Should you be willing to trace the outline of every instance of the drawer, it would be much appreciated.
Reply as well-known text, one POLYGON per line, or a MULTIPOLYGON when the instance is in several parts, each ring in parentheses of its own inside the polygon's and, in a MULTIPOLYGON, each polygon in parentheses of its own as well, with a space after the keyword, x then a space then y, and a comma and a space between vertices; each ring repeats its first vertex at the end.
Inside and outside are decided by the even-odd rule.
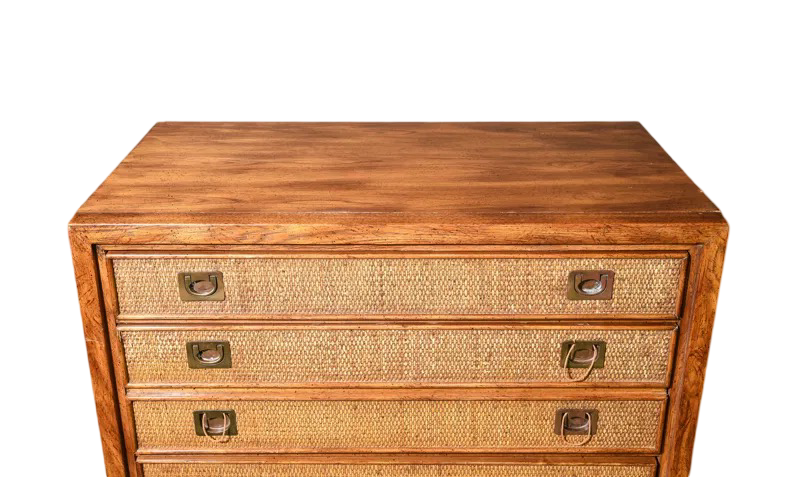
POLYGON ((572 462, 558 462, 558 459, 551 459, 557 462, 545 462, 514 464, 486 464, 464 463, 442 464, 355 464, 321 463, 306 464, 300 463, 166 463, 156 462, 143 464, 144 477, 351 477, 548 477, 655 477, 656 462, 629 463, 588 463, 580 461, 572 462))
POLYGON ((541 385, 578 382, 629 385, 667 386, 669 378, 676 332, 675 327, 659 326, 631 328, 608 326, 598 328, 521 325, 512 329, 487 326, 466 328, 380 327, 345 328, 340 326, 297 326, 289 328, 179 330, 160 328, 121 330, 130 387, 217 385, 235 387, 284 386, 373 386, 478 385, 541 385), (206 364, 198 356, 222 346, 218 364, 206 364), (570 344, 577 343, 579 350, 566 359, 570 344), (593 346, 599 347, 596 358, 593 346))
POLYGON ((456 315, 457 319, 477 315, 592 315, 596 314, 674 317, 678 313, 685 277, 686 255, 682 253, 648 253, 620 255, 611 251, 606 258, 548 254, 532 256, 516 254, 506 256, 419 254, 402 257, 348 253, 323 255, 313 254, 169 254, 121 253, 110 253, 119 315, 126 318, 183 316, 208 317, 246 317, 255 315, 318 316, 341 316, 352 317, 384 315, 412 318, 416 315, 456 315), (183 296, 180 289, 187 287, 178 274, 215 272, 221 285, 215 300, 183 296), (576 279, 585 285, 582 292, 576 292, 576 279))
POLYGON ((665 398, 642 400, 463 400, 353 400, 349 397, 330 400, 135 400, 133 407, 140 454, 182 452, 238 452, 242 453, 305 452, 525 452, 551 453, 597 452, 614 453, 655 453, 660 449, 665 398), (236 436, 206 436, 201 433, 200 416, 204 413, 222 427, 222 413, 229 417, 225 424, 232 422, 236 436), (560 436, 561 412, 566 409, 576 412, 567 419, 567 427, 575 426, 577 434, 560 436), (596 431, 589 437, 580 428, 590 426, 596 431))

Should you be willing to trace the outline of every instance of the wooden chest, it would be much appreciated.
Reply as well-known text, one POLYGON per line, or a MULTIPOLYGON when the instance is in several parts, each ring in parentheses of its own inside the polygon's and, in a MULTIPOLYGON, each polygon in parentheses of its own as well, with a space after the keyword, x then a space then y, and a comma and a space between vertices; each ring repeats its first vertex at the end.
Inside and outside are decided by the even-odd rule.
POLYGON ((108 476, 155 477, 396 477, 682 477, 688 474, 727 234, 724 217, 638 123, 158 123, 80 209, 69 229, 108 476))

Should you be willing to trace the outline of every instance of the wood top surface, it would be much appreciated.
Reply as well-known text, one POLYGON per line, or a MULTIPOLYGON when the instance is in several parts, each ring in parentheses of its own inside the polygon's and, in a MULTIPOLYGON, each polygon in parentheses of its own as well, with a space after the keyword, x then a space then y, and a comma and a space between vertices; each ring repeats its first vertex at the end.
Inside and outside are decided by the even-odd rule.
POLYGON ((717 208, 671 159, 639 123, 205 123, 158 122, 80 209, 72 223, 91 224, 212 224, 329 221, 367 217, 372 221, 453 219, 563 221, 565 217, 625 221, 627 217, 660 217, 667 221, 720 214, 717 208))

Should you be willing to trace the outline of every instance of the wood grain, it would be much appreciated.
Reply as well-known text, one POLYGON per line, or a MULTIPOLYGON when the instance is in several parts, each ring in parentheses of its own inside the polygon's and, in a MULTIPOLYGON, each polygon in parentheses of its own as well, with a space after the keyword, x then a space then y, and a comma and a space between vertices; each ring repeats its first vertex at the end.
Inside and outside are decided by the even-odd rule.
MULTIPOLYGON (((421 456, 427 453, 448 453, 457 456, 468 456, 472 454, 492 452, 493 448, 439 448, 428 450, 421 450, 417 448, 382 448, 378 452, 382 454, 389 454, 421 456)), ((616 456, 654 456, 658 454, 651 449, 620 447, 616 448, 582 448, 577 455, 603 455, 606 462, 616 462, 616 456)), ((229 452, 221 452, 214 450, 203 450, 194 448, 180 449, 173 448, 155 449, 148 448, 139 450, 136 456, 172 456, 176 457, 198 455, 226 454, 229 452)), ((301 448, 297 449, 275 449, 274 454, 296 454, 307 456, 316 454, 323 455, 330 453, 346 453, 355 455, 362 454, 377 453, 372 448, 322 449, 301 448)), ((515 453, 526 455, 541 452, 555 453, 560 451, 550 449, 542 450, 535 448, 528 448, 508 449, 504 448, 498 452, 510 454, 515 453)), ((574 450, 565 449, 561 454, 572 456, 576 455, 574 450)), ((258 451, 267 455, 270 450, 258 451)), ((234 451, 238 454, 241 451, 234 451)))
POLYGON ((172 455, 144 454, 136 457, 140 464, 172 465, 179 466, 187 464, 236 464, 257 465, 261 464, 296 465, 327 465, 331 464, 374 465, 494 465, 548 466, 586 467, 590 469, 595 466, 618 468, 632 466, 649 468, 648 475, 655 476, 657 463, 654 457, 617 455, 613 456, 593 455, 573 455, 569 456, 546 454, 483 454, 479 453, 469 454, 379 454, 264 454, 260 455, 246 454, 190 454, 172 455))
POLYGON ((665 447, 661 462, 660 477, 688 476, 690 471, 695 434, 697 424, 714 319, 727 239, 727 227, 714 238, 700 247, 695 266, 696 277, 691 282, 695 285, 689 290, 691 302, 689 306, 689 312, 684 315, 679 341, 674 379, 670 394, 671 402, 666 431, 665 447))
POLYGON ((545 465, 576 467, 609 466, 613 468, 631 466, 649 468, 648 475, 655 476, 657 463, 653 457, 616 455, 616 456, 581 455, 517 454, 378 454, 273 454, 269 455, 235 454, 200 455, 196 454, 172 455, 144 454, 137 457, 140 464, 173 465, 180 466, 186 464, 242 464, 253 465, 264 464, 297 465, 310 464, 314 465, 339 464, 366 465, 481 465, 528 465, 532 466, 545 465))
POLYGON ((219 214, 236 223, 236 214, 280 214, 320 217, 331 214, 436 216, 442 214, 498 215, 538 214, 714 213, 717 209, 668 156, 639 123, 157 123, 78 213, 83 214, 148 215, 171 214, 200 215, 219 214))
MULTIPOLYGON (((124 350, 116 324, 114 319, 107 320, 108 333, 110 337, 110 347, 114 376, 115 374, 117 396, 122 396, 118 403, 122 434, 127 456, 130 477, 135 477, 143 475, 141 466, 136 463, 135 456, 137 446, 132 405, 129 400, 125 398, 126 392, 126 384, 129 380, 125 358, 124 350)), ((108 273, 111 269, 111 262, 107 257, 107 253, 99 247, 97 253, 97 261, 102 289, 107 291, 104 295, 104 307, 107 316, 113 317, 118 315, 116 295, 113 291, 116 289, 113 273, 108 273)))
POLYGON ((385 389, 355 389, 333 388, 322 389, 304 388, 228 388, 224 389, 208 388, 163 388, 129 389, 126 396, 131 400, 187 400, 191 401, 204 400, 351 400, 357 401, 368 400, 559 400, 593 400, 616 401, 647 400, 665 400, 667 396, 665 389, 651 388, 623 389, 605 388, 582 389, 578 388, 542 388, 538 389, 520 388, 480 388, 468 387, 464 388, 385 389))
POLYGON ((122 429, 108 331, 106 324, 95 253, 92 244, 83 236, 72 228, 69 235, 85 338, 85 342, 89 363, 107 475, 111 477, 122 477, 127 476, 125 443, 122 434, 122 429))
POLYGON ((572 455, 568 456, 553 454, 504 454, 500 453, 446 454, 429 453, 425 454, 333 454, 241 454, 229 453, 227 454, 201 455, 168 455, 146 454, 136 457, 140 463, 259 463, 292 464, 315 463, 390 464, 543 464, 585 465, 606 464, 631 465, 655 465, 655 458, 643 456, 628 456, 572 455))
POLYGON ((326 244, 339 245, 479 245, 501 244, 532 245, 540 244, 573 246, 580 245, 595 245, 688 244, 703 243, 713 231, 726 223, 719 213, 684 217, 673 217, 673 222, 658 214, 641 217, 622 217, 615 215, 590 215, 548 216, 547 220, 483 220, 479 217, 445 216, 422 222, 397 217, 388 222, 379 217, 339 218, 329 216, 316 221, 301 217, 291 217, 253 218, 253 223, 245 222, 247 217, 225 217, 187 214, 166 216, 138 215, 125 225, 126 218, 112 215, 76 215, 70 225, 94 244, 140 245, 150 244, 179 245, 228 245, 235 244, 254 245, 281 244, 304 245, 326 244))

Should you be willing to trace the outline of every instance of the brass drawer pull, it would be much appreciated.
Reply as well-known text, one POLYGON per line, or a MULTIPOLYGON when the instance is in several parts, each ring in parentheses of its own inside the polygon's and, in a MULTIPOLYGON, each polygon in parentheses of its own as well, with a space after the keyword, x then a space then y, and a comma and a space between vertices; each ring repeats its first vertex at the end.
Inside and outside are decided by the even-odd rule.
POLYGON ((609 270, 581 270, 570 272, 568 279, 568 299, 573 300, 611 300, 613 295, 614 272, 609 270))
POLYGON ((205 436, 210 438, 213 440, 218 440, 212 435, 222 435, 221 440, 227 440, 227 433, 230 426, 230 422, 227 414, 223 413, 222 416, 222 421, 220 424, 220 419, 216 418, 209 420, 208 415, 209 414, 203 413, 201 418, 202 420, 202 426, 205 436))
POLYGON ((571 446, 582 446, 588 443, 597 430, 598 411, 593 409, 561 409, 556 412, 555 427, 556 434, 560 435, 564 442, 571 446), (585 435, 584 439, 576 443, 568 442, 567 435, 585 435))
POLYGON ((226 410, 222 411, 216 410, 211 411, 196 411, 193 413, 196 435, 200 436, 204 436, 214 441, 224 443, 229 441, 231 436, 237 435, 238 431, 236 425, 236 416, 234 410, 226 410))
POLYGON ((230 343, 226 341, 209 341, 205 342, 189 342, 186 344, 188 364, 189 368, 195 369, 210 368, 231 368, 232 364, 230 347, 230 343))
POLYGON ((221 272, 198 272, 196 273, 179 273, 178 276, 180 297, 182 301, 223 301, 225 298, 223 276, 221 272))
POLYGON ((593 370, 604 367, 606 350, 607 344, 602 341, 568 341, 562 343, 561 350, 561 362, 564 369, 567 380, 574 382, 581 382, 587 379, 593 370), (573 377, 570 370, 572 368, 586 368, 585 372, 577 377, 573 377))

